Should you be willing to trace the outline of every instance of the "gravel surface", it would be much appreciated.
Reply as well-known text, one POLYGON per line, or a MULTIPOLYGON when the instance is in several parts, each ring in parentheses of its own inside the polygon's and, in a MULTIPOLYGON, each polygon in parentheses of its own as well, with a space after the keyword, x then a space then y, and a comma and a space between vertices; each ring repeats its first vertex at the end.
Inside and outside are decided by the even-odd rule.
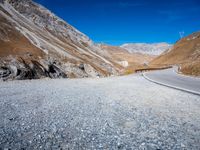
POLYGON ((49 79, 25 81, 0 82, 0 149, 80 149, 139 149, 143 150, 170 149, 181 149, 196 150, 200 149, 200 97, 162 86, 149 82, 139 75, 129 75, 131 76, 104 78, 102 79, 74 79, 70 80, 66 79, 49 80, 49 79))

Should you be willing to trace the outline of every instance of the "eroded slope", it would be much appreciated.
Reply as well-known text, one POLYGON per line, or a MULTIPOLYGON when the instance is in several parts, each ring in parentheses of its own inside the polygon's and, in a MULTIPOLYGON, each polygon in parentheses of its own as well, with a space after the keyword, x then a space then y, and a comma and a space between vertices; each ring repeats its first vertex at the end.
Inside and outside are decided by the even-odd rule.
POLYGON ((37 4, 30 0, 0 0, 0 55, 1 59, 0 64, 1 67, 0 74, 4 79, 12 78, 27 79, 25 78, 58 77, 89 77, 106 76, 117 73, 120 69, 113 63, 112 59, 108 53, 97 46, 85 35, 55 15, 45 8, 38 4, 37 4), (42 74, 35 70, 35 67, 42 69, 42 74), (24 69, 27 72, 32 72, 31 75, 24 75, 24 69), (34 75, 36 71, 38 75, 34 75))

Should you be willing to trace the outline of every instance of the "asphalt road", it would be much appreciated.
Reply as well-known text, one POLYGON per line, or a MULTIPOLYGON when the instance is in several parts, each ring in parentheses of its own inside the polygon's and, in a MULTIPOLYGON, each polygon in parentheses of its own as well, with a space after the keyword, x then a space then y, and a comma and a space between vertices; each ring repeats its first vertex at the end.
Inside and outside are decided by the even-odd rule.
POLYGON ((172 86, 176 88, 179 88, 183 90, 190 91, 196 93, 200 95, 200 78, 187 76, 183 75, 177 73, 177 68, 174 67, 174 68, 164 70, 154 71, 144 73, 145 77, 146 77, 151 80, 156 82, 170 86, 172 86))
POLYGON ((199 96, 173 89, 150 82, 139 75, 129 75, 131 76, 104 78, 100 79, 65 79, 51 80, 47 79, 27 81, 0 82, 0 149, 31 149, 56 149, 114 149, 152 150, 161 149, 182 149, 195 150, 200 149, 200 98, 199 96))

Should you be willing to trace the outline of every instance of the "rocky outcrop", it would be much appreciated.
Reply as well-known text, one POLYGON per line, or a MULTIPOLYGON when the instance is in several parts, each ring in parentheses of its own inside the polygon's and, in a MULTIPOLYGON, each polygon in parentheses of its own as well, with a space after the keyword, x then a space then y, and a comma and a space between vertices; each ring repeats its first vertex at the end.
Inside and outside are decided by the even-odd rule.
POLYGON ((37 79, 46 77, 55 78, 67 78, 67 75, 54 64, 50 64, 46 67, 36 61, 32 60, 31 62, 27 62, 21 58, 21 60, 17 60, 10 62, 2 63, 1 61, 0 66, 1 64, 0 73, 0 78, 4 80, 11 79, 16 79, 20 80, 25 79, 37 79))
POLYGON ((80 77, 78 78, 91 77, 95 78, 97 77, 101 77, 105 76, 101 73, 100 73, 93 67, 89 64, 83 64, 85 63, 75 65, 70 63, 63 63, 55 61, 53 62, 39 62, 36 60, 32 59, 28 59, 24 60, 23 58, 13 58, 11 62, 10 59, 2 61, 1 59, 0 64, 0 79, 4 80, 13 79, 23 80, 28 79, 34 79, 47 78, 45 77, 52 78, 75 78, 80 77))

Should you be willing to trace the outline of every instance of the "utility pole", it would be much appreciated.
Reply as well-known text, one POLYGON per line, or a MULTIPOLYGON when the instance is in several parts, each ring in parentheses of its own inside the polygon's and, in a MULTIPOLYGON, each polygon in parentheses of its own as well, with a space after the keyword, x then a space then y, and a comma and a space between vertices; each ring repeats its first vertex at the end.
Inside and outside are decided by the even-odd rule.
POLYGON ((179 33, 181 40, 184 36, 185 32, 184 31, 180 31, 182 32, 179 32, 179 33))

